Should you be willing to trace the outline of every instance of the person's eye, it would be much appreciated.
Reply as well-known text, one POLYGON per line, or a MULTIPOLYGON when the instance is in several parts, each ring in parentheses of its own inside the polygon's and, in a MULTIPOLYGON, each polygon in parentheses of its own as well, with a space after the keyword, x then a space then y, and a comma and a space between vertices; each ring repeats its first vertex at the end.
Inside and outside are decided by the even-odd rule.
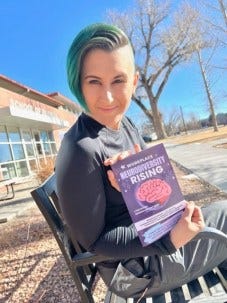
POLYGON ((124 79, 120 78, 119 79, 115 79, 113 83, 117 83, 116 84, 120 83, 124 83, 126 81, 124 79))
POLYGON ((91 79, 93 80, 89 80, 89 84, 100 84, 100 81, 95 79, 91 79))

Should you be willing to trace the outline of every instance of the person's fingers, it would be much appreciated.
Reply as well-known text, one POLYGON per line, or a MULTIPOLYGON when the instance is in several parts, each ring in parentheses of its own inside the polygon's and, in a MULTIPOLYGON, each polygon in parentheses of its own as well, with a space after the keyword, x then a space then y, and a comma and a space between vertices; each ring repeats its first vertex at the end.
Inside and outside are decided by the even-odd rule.
POLYGON ((185 207, 185 211, 183 213, 181 218, 173 228, 170 233, 170 237, 173 244, 176 248, 178 248, 184 245, 190 241, 192 239, 205 227, 205 224, 202 212, 200 208, 201 207, 195 206, 194 202, 187 202, 185 207))
POLYGON ((184 219, 187 219, 191 221, 191 217, 192 217, 195 206, 194 202, 187 202, 185 208, 185 209, 182 216, 184 219))
POLYGON ((195 206, 194 210, 191 221, 198 224, 203 228, 205 225, 205 223, 202 211, 200 207, 196 206, 195 206))
POLYGON ((131 155, 132 152, 129 149, 128 151, 124 151, 117 154, 107 159, 103 162, 105 166, 113 165, 115 163, 120 160, 122 160, 130 155, 131 155))
POLYGON ((139 144, 135 144, 134 147, 135 152, 138 153, 141 151, 141 148, 139 144))
POLYGON ((200 208, 201 207, 196 206, 194 202, 188 202, 186 205, 185 210, 182 216, 182 220, 186 222, 187 222, 188 227, 194 232, 198 232, 204 228, 205 226, 205 224, 202 212, 200 208))
POLYGON ((121 153, 120 154, 117 160, 122 160, 132 154, 133 153, 129 150, 127 151, 125 151, 121 153))
MULTIPOLYGON (((126 151, 125 151, 118 153, 107 159, 103 162, 105 166, 113 165, 115 163, 120 160, 122 160, 132 154, 132 151, 128 150, 126 151)), ((141 148, 139 144, 135 144, 134 147, 134 149, 135 153, 139 153, 141 150, 141 148)))
POLYGON ((117 154, 111 157, 112 158, 105 159, 103 163, 104 163, 105 166, 108 166, 114 164, 117 160, 119 156, 119 154, 117 154))
POLYGON ((107 172, 108 178, 111 184, 116 190, 120 191, 120 187, 119 186, 112 170, 108 170, 107 172))

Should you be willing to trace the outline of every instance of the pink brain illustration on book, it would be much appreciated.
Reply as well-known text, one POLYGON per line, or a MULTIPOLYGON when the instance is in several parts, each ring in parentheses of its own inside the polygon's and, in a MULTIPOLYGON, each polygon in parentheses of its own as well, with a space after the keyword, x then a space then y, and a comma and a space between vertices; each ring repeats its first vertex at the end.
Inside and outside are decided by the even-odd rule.
POLYGON ((136 191, 136 197, 139 201, 144 202, 152 203, 156 202, 160 204, 161 205, 168 199, 172 191, 172 190, 169 184, 163 180, 159 179, 154 179, 143 182, 136 191))

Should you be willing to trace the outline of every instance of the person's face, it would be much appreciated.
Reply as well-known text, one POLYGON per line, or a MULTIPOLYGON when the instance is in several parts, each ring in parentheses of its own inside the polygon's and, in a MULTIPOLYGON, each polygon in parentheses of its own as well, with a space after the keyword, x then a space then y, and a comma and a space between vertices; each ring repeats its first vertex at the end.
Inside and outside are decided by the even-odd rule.
POLYGON ((91 50, 86 56, 83 63, 81 79, 81 84, 82 92, 88 108, 90 116, 100 123, 112 129, 118 129, 123 115, 130 105, 131 97, 135 90, 138 80, 138 73, 135 73, 131 50, 127 45, 111 52, 100 49, 91 50))

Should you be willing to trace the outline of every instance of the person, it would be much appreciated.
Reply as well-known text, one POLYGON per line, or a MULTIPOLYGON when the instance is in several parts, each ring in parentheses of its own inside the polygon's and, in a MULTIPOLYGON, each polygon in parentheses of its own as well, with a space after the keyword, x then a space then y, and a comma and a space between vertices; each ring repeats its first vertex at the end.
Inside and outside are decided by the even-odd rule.
POLYGON ((187 203, 181 218, 173 229, 166 235, 146 247, 142 247, 110 165, 147 147, 132 121, 125 116, 138 82, 139 74, 135 67, 133 50, 128 38, 123 31, 112 25, 99 23, 90 25, 81 30, 70 46, 67 59, 67 69, 68 83, 71 90, 84 109, 73 126, 65 134, 58 153, 55 168, 59 201, 63 216, 69 228, 73 241, 78 241, 85 249, 103 256, 107 259, 97 265, 104 281, 114 292, 123 297, 131 296, 138 297, 159 294, 179 286, 207 272, 218 265, 225 267, 227 252, 226 241, 219 241, 200 236, 205 225, 215 227, 226 234, 227 228, 227 201, 213 203, 207 207, 201 209, 193 203, 187 203))

